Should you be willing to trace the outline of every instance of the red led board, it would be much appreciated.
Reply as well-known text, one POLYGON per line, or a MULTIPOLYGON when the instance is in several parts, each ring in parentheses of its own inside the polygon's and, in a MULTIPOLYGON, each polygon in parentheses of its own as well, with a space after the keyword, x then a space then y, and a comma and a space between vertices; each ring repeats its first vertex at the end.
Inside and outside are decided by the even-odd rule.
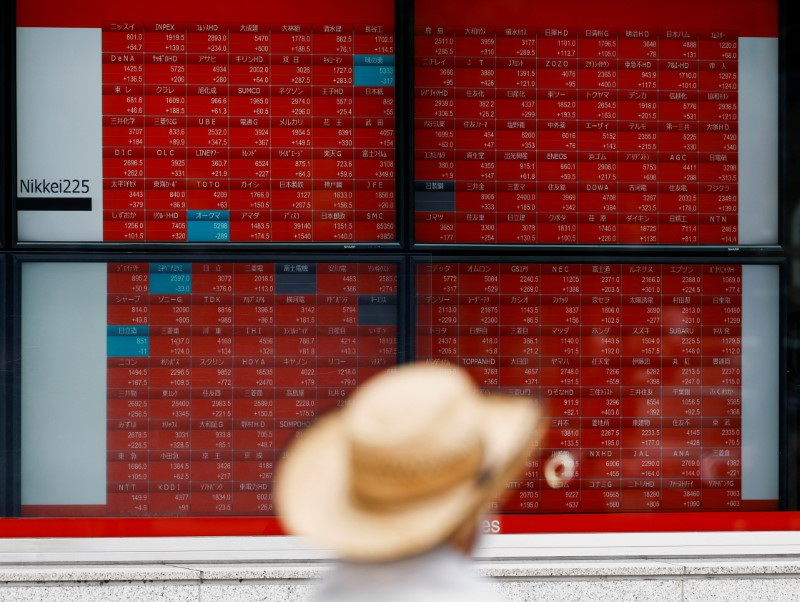
POLYGON ((126 5, 86 0, 66 6, 49 0, 19 3, 17 10, 18 172, 18 240, 87 242, 264 243, 393 243, 396 239, 395 172, 394 3, 386 0, 341 5, 313 0, 279 4, 145 1, 126 5))
MULTIPOLYGON (((323 261, 283 261, 275 263, 108 263, 106 273, 94 273, 94 279, 105 276, 105 364, 98 375, 105 388, 105 407, 84 402, 79 430, 83 439, 97 439, 104 450, 105 465, 72 459, 72 469, 95 473, 83 489, 95 489, 98 504, 65 503, 80 485, 76 476, 61 494, 52 479, 24 477, 22 516, 197 516, 272 515, 272 479, 274 466, 292 436, 324 412, 341 405, 361 381, 397 362, 397 264, 387 262, 355 263, 323 261)), ((33 474, 42 467, 25 464, 38 449, 47 446, 42 434, 23 458, 23 474, 33 474)), ((43 264, 46 269, 65 269, 57 264, 43 264)), ((90 458, 91 451, 75 452, 90 458)))
POLYGON ((776 293, 757 299, 751 296, 755 288, 764 293, 774 267, 721 264, 598 264, 460 263, 436 261, 417 265, 417 312, 416 357, 463 365, 485 390, 533 397, 545 404, 549 430, 540 444, 541 456, 531 459, 522 478, 514 483, 504 511, 512 513, 631 512, 751 510, 778 510, 778 482, 776 341, 769 336, 778 320, 776 293), (548 488, 542 470, 543 462, 558 452, 570 454, 576 462, 576 475, 563 489, 548 488))
POLYGON ((729 2, 703 0, 648 4, 629 0, 560 3, 507 0, 493 3, 450 1, 415 3, 414 211, 416 244, 531 244, 732 245, 777 243, 778 107, 778 22, 776 1, 740 0, 729 2))

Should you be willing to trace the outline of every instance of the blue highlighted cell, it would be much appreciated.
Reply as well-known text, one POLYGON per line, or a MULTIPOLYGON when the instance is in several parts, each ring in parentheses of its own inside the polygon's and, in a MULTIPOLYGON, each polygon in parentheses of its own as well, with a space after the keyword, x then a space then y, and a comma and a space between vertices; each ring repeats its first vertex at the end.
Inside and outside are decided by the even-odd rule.
POLYGON ((316 264, 312 263, 299 262, 295 263, 275 263, 275 292, 278 294, 315 294, 317 287, 316 264))
POLYGON ((109 325, 107 328, 107 337, 145 337, 149 336, 149 326, 118 325, 109 325))
POLYGON ((397 295, 371 294, 373 295, 358 295, 358 325, 363 326, 396 325, 397 321, 397 295))
POLYGON ((159 273, 150 275, 149 284, 149 292, 152 294, 187 294, 192 292, 192 275, 185 273, 159 273))
POLYGON ((395 62, 395 58, 394 55, 354 55, 353 60, 354 66, 394 66, 395 62))
POLYGON ((155 262, 150 264, 149 270, 150 274, 167 273, 183 273, 190 274, 192 271, 192 265, 189 263, 163 263, 155 262))
POLYGON ((227 210, 218 210, 208 209, 206 210, 191 210, 187 212, 188 221, 202 221, 206 222, 210 221, 215 222, 230 222, 230 212, 227 210))
POLYGON ((228 221, 189 221, 187 228, 187 240, 190 242, 227 242, 230 238, 230 227, 228 221))
POLYGON ((316 274, 317 269, 317 265, 314 263, 301 262, 283 263, 275 263, 275 272, 277 275, 286 274, 316 274))
POLYGON ((394 86, 394 77, 395 71, 394 66, 354 66, 354 85, 361 87, 371 87, 394 86))
POLYGON ((397 324, 397 305, 359 305, 358 310, 358 326, 377 326, 388 325, 393 326, 397 324))
POLYGON ((107 336, 107 357, 143 357, 149 355, 149 337, 145 336, 107 336))
POLYGON ((315 274, 300 275, 296 274, 276 274, 275 279, 275 290, 276 294, 285 294, 289 295, 296 294, 315 294, 317 291, 317 283, 315 274))

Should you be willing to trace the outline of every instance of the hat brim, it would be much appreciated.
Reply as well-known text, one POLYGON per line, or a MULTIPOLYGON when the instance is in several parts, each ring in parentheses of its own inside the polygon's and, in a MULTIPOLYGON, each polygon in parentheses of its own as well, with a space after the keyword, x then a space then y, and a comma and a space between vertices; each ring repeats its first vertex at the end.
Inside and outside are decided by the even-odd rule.
POLYGON ((359 561, 380 561, 416 554, 443 542, 471 517, 476 516, 486 503, 502 492, 508 482, 521 470, 544 428, 540 407, 529 399, 488 395, 479 397, 478 405, 482 414, 480 422, 484 447, 484 462, 480 474, 434 495, 389 508, 377 509, 360 504, 351 496, 349 451, 344 434, 341 413, 335 413, 322 418, 295 439, 287 455, 278 467, 275 484, 275 501, 279 516, 289 532, 309 537, 349 559, 359 561))

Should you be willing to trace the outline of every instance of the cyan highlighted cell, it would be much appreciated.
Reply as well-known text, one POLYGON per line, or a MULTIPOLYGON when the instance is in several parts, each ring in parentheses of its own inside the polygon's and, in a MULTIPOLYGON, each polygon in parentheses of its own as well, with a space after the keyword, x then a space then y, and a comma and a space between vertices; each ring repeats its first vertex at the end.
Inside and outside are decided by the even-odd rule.
POLYGON ((107 357, 143 357, 149 355, 149 336, 107 336, 107 357))
POLYGON ((192 275, 189 273, 159 273, 151 274, 149 280, 149 292, 152 294, 187 294, 192 292, 192 275))
POLYGON ((188 263, 167 263, 155 262, 150 264, 149 270, 150 274, 167 273, 185 273, 190 274, 192 271, 192 264, 188 263))
POLYGON ((394 66, 354 66, 354 85, 362 87, 371 87, 394 86, 394 78, 395 70, 394 66))
POLYGON ((353 62, 354 66, 394 66, 395 62, 395 58, 394 55, 357 55, 359 54, 353 56, 353 62))
POLYGON ((230 212, 227 210, 215 210, 209 209, 207 210, 191 210, 187 212, 187 218, 189 222, 195 221, 212 222, 230 222, 230 212))
POLYGON ((190 242, 227 242, 230 238, 230 226, 228 221, 203 221, 197 220, 188 222, 187 231, 187 240, 190 242))
POLYGON ((107 328, 107 337, 145 337, 149 336, 149 326, 118 325, 109 325, 107 328))

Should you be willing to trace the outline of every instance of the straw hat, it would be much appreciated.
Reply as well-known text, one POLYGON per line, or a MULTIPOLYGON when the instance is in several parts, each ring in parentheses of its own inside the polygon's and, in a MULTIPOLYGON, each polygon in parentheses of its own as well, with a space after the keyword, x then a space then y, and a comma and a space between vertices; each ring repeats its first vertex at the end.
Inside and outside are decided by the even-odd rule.
POLYGON ((409 364, 371 378, 351 398, 346 409, 327 415, 295 438, 276 474, 275 497, 278 513, 289 532, 309 537, 337 551, 341 556, 358 561, 380 561, 416 554, 446 541, 466 520, 477 516, 487 502, 500 493, 523 466, 543 426, 539 407, 526 398, 483 395, 464 370, 455 367, 432 364, 409 364))

